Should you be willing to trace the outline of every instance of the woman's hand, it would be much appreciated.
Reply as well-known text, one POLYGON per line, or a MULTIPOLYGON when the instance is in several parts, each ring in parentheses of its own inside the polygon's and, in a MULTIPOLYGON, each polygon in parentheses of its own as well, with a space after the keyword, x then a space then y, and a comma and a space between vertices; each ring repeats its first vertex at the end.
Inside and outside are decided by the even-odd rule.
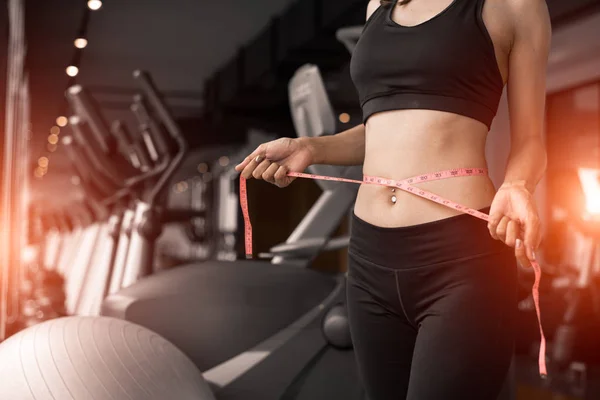
POLYGON ((303 172, 307 167, 313 163, 313 154, 306 138, 282 138, 262 144, 248 156, 239 164, 235 168, 236 171, 241 171, 241 176, 247 179, 253 177, 257 179, 262 179, 281 188, 289 185, 296 178, 287 176, 288 171, 299 172, 303 172))
POLYGON ((516 257, 522 267, 531 267, 531 261, 535 261, 535 251, 539 246, 541 239, 540 220, 533 196, 523 182, 505 182, 497 192, 491 206, 488 228, 492 237, 505 243, 509 246, 515 248, 516 257))

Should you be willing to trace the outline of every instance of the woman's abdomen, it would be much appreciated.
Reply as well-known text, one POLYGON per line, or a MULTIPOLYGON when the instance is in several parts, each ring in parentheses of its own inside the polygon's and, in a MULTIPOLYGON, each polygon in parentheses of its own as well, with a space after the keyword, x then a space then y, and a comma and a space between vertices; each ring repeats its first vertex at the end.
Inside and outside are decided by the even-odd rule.
MULTIPOLYGON (((375 115, 369 119, 366 131, 365 160, 363 170, 365 175, 382 177, 399 180, 428 173, 457 168, 487 168, 485 157, 485 143, 487 128, 478 121, 448 113, 428 110, 399 110, 375 115)), ((389 227, 409 226, 438 220, 460 214, 460 212, 396 188, 393 193, 391 188, 365 184, 360 187, 354 211, 359 218, 376 226, 389 227), (396 202, 392 203, 392 196, 396 197, 396 202)), ((422 183, 415 186, 468 207, 476 209, 480 209, 490 206, 495 193, 494 186, 488 176, 473 176, 471 177, 459 177, 422 183)))

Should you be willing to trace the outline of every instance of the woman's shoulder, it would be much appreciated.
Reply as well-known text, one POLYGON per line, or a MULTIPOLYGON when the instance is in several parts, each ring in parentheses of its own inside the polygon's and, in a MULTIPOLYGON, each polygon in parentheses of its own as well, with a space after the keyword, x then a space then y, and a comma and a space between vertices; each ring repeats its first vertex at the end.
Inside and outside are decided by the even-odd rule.
POLYGON ((367 7, 367 11, 366 20, 369 20, 370 18, 381 5, 382 2, 379 0, 370 0, 367 7))

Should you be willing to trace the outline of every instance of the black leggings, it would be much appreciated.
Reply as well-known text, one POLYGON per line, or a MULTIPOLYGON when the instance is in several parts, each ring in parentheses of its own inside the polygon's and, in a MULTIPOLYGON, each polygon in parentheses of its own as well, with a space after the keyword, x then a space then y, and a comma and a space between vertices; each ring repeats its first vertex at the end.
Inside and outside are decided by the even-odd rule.
MULTIPOLYGON (((506 377, 513 352, 517 303, 517 271, 514 251, 503 243, 491 238, 485 222, 466 214, 408 227, 385 228, 372 225, 354 215, 351 232, 347 294, 349 322, 359 369, 369 400, 450 400, 459 399, 496 400, 506 377)), ((488 208, 479 211, 488 213, 488 208)))

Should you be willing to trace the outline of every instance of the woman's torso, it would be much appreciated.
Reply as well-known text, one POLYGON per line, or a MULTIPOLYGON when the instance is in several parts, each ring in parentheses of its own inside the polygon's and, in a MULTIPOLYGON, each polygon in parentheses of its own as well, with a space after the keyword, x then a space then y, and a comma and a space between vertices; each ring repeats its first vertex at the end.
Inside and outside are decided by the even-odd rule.
MULTIPOLYGON (((376 113, 369 118, 366 124, 366 145, 363 171, 365 175, 401 179, 442 170, 465 167, 486 168, 485 145, 488 129, 484 123, 466 116, 443 111, 420 109, 403 109, 376 113)), ((437 220, 459 214, 459 212, 403 191, 372 185, 362 185, 359 191, 354 211, 358 217, 374 225, 385 227, 408 226, 437 220), (392 203, 392 195, 396 196, 396 202, 392 203)), ((479 209, 490 206, 496 190, 488 177, 463 177, 422 183, 417 186, 469 207, 479 209)), ((482 15, 486 27, 492 40, 498 66, 503 82, 507 82, 508 70, 508 58, 512 31, 505 7, 501 0, 486 0, 482 15)), ((405 26, 419 25, 435 16, 450 5, 453 0, 413 0, 408 6, 396 6, 391 15, 394 21, 405 26)))

